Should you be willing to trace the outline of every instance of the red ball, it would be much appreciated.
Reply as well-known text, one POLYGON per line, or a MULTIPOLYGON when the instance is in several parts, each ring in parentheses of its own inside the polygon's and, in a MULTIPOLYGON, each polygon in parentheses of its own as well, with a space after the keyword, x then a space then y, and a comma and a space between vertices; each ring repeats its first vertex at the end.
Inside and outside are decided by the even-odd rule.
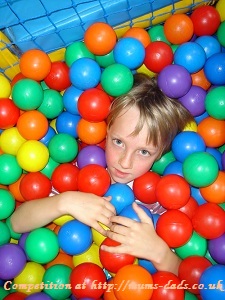
POLYGON ((191 238, 193 229, 191 221, 188 216, 184 213, 178 210, 168 210, 160 216, 156 224, 156 231, 159 236, 167 243, 169 247, 174 248, 183 246, 191 238))
POLYGON ((197 201, 192 197, 190 197, 188 201, 185 205, 178 209, 180 210, 180 211, 184 213, 185 213, 191 220, 196 211, 198 207, 199 206, 197 201))
POLYGON ((219 13, 216 9, 215 7, 207 5, 199 7, 195 10, 194 10, 190 17, 193 23, 194 27, 194 33, 198 36, 209 35, 213 35, 217 30, 221 22, 219 13))
POLYGON ((57 91, 62 91, 69 87, 71 84, 70 78, 69 75, 69 68, 65 62, 58 61, 52 63, 51 68, 49 73, 45 78, 44 80, 48 87, 57 91))
POLYGON ((137 199, 144 203, 151 204, 156 202, 157 200, 155 192, 156 191, 156 187, 161 178, 159 174, 158 174, 154 172, 150 171, 135 179, 133 183, 133 191, 136 198, 137 199))
POLYGON ((28 295, 20 292, 17 292, 13 293, 15 292, 8 294, 5 298, 4 296, 4 300, 24 300, 27 296, 28 295))
POLYGON ((182 284, 180 279, 174 274, 170 272, 164 271, 158 271, 152 275, 153 281, 155 286, 157 286, 158 287, 153 290, 153 293, 151 299, 152 300, 183 300, 184 298, 184 289, 182 289, 182 284))
POLYGON ((157 73, 159 73, 162 69, 168 65, 172 64, 173 60, 173 52, 171 47, 166 43, 162 41, 154 41, 149 44, 145 49, 145 56, 144 63, 147 68, 151 71, 157 73))
POLYGON ((1 98, 0 101, 0 129, 7 129, 12 127, 15 126, 20 115, 20 110, 14 103, 11 99, 7 98, 1 98))
POLYGON ((79 168, 76 166, 70 163, 64 163, 62 164, 61 164, 55 168, 52 174, 51 181, 52 179, 52 186, 60 193, 67 191, 76 191, 78 188, 78 180, 79 168))
POLYGON ((167 209, 177 209, 185 205, 188 201, 190 197, 190 187, 188 183, 183 177, 176 174, 170 174, 162 177, 157 185, 156 190, 156 195, 157 199, 162 206, 167 209))
POLYGON ((70 281, 72 289, 72 293, 75 297, 79 298, 83 298, 88 297, 96 299, 101 297, 103 295, 104 291, 104 282, 106 286, 106 277, 104 272, 101 267, 100 267, 96 264, 89 262, 85 262, 75 267, 72 271, 70 277, 70 281))
POLYGON ((50 179, 45 175, 40 172, 32 172, 26 174, 23 177, 20 183, 20 191, 25 200, 42 199, 40 198, 48 197, 51 191, 52 187, 50 179))
MULTIPOLYGON (((100 248, 99 253, 99 257, 102 264, 104 268, 108 271, 113 273, 117 273, 119 269, 126 265, 133 264, 135 259, 135 257, 131 255, 127 254, 112 253, 105 251, 100 248)), ((117 246, 121 244, 107 237, 102 243, 102 245, 113 246, 117 246)))
POLYGON ((100 122, 106 119, 109 113, 111 102, 110 98, 109 97, 106 92, 100 89, 96 88, 90 88, 92 89, 85 90, 80 96, 78 100, 78 110, 82 118, 90 122, 100 122))
POLYGON ((179 267, 178 274, 179 278, 183 281, 186 288, 188 288, 188 291, 194 294, 200 294, 200 290, 198 288, 199 280, 204 270, 212 265, 210 261, 207 258, 199 256, 189 256, 191 257, 184 258, 181 262, 179 267))
POLYGON ((80 169, 78 176, 78 190, 82 192, 91 193, 92 193, 99 196, 103 196, 109 188, 111 180, 109 174, 105 168, 99 165, 95 164, 90 164, 80 169))
POLYGON ((214 203, 205 203, 201 205, 200 205, 196 211, 192 219, 192 222, 194 230, 200 235, 206 239, 213 239, 218 237, 225 233, 225 213, 223 209, 218 205, 214 203))

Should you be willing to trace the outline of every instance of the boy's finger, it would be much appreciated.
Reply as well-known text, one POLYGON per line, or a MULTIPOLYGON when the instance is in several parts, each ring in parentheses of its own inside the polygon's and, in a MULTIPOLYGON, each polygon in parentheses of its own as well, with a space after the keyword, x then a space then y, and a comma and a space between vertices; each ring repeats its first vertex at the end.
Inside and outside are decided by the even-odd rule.
POLYGON ((132 205, 134 210, 137 214, 140 219, 141 222, 151 224, 153 225, 153 221, 152 220, 145 212, 141 207, 140 208, 136 202, 135 201, 132 205))

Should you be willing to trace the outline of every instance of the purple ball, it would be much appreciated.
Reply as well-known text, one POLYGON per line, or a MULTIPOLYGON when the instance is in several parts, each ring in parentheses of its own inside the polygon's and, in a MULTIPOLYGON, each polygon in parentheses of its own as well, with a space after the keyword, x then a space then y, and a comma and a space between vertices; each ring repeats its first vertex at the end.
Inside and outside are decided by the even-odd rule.
POLYGON ((183 106, 187 108, 194 118, 195 117, 202 115, 205 111, 205 99, 207 92, 202 88, 198 86, 192 85, 188 92, 183 96, 179 98, 179 100, 183 105, 183 106))
POLYGON ((208 249, 211 256, 218 264, 225 264, 225 234, 224 234, 219 237, 214 239, 209 240, 208 243, 208 249))
POLYGON ((46 294, 42 292, 36 292, 38 293, 34 293, 32 294, 27 296, 26 299, 27 300, 51 300, 52 298, 46 294))
POLYGON ((6 280, 11 279, 15 277, 22 271, 25 266, 27 259, 26 261, 26 256, 24 251, 23 250, 19 245, 15 244, 5 244, 1 246, 0 247, 0 279, 6 280))
POLYGON ((225 150, 222 155, 222 165, 224 171, 225 169, 225 150))
POLYGON ((181 66, 173 64, 167 66, 159 73, 158 78, 158 85, 159 87, 165 95, 171 98, 178 98, 182 97, 190 90, 192 83, 192 79, 190 74, 187 70, 187 69, 182 66, 181 66))
POLYGON ((106 167, 106 163, 105 152, 102 148, 96 145, 88 145, 80 150, 77 157, 77 164, 80 169, 90 164, 96 164, 101 166, 105 168, 106 167))

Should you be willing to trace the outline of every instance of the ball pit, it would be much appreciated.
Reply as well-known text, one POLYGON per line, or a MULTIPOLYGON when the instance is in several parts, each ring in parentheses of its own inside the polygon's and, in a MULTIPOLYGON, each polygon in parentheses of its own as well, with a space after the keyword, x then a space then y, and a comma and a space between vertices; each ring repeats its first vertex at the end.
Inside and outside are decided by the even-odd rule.
MULTIPOLYGON (((0 79, 0 182, 1 186, 0 215, 0 271, 0 280, 14 279, 15 284, 25 283, 58 282, 71 284, 72 289, 33 290, 29 296, 25 290, 17 289, 13 299, 38 299, 63 298, 80 299, 97 299, 103 296, 105 300, 141 299, 196 299, 196 290, 203 300, 224 299, 220 289, 181 290, 177 289, 163 290, 142 289, 105 292, 103 288, 97 289, 90 288, 94 281, 106 282, 106 274, 114 279, 110 283, 120 284, 124 280, 130 280, 135 283, 167 283, 171 278, 177 285, 183 279, 191 283, 216 284, 224 278, 224 201, 225 137, 224 88, 225 82, 224 43, 223 0, 219 0, 215 7, 205 6, 195 10, 190 16, 183 14, 172 14, 163 25, 156 25, 147 30, 133 27, 126 31, 122 38, 117 39, 115 31, 103 22, 86 30, 84 42, 74 42, 65 49, 64 61, 53 62, 45 52, 35 49, 28 51, 20 57, 20 72, 10 84, 1 74, 0 79), (168 210, 163 215, 148 214, 154 220, 157 233, 161 236, 183 261, 181 266, 189 269, 176 277, 148 266, 139 260, 137 267, 132 256, 125 268, 118 262, 120 257, 100 250, 101 243, 107 243, 108 239, 81 223, 76 233, 76 240, 72 237, 76 220, 67 219, 49 228, 40 228, 21 236, 10 227, 10 216, 21 202, 49 196, 52 188, 59 192, 78 190, 104 196, 112 196, 111 203, 115 206, 117 215, 133 218, 132 204, 135 199, 141 201, 140 206, 148 212, 147 206, 158 202, 168 210), (130 90, 133 84, 133 73, 145 70, 152 76, 157 75, 159 88, 169 97, 177 98, 192 114, 197 122, 176 136, 171 146, 171 151, 163 155, 144 176, 135 180, 132 188, 117 183, 110 185, 104 153, 104 143, 107 132, 106 121, 112 99, 130 90), (73 286, 86 282, 86 289, 77 289, 73 286), (211 257, 215 265, 211 266, 206 257, 211 257), (205 263, 200 273, 198 268, 201 261, 205 263), (105 255, 110 268, 104 261, 99 259, 105 255), (67 230, 71 231, 71 240, 67 239, 67 230), (61 255, 68 258, 62 259, 55 259, 61 255), (8 263, 10 258, 13 262, 11 267, 8 263)), ((4 299, 10 299, 10 294, 4 299)))

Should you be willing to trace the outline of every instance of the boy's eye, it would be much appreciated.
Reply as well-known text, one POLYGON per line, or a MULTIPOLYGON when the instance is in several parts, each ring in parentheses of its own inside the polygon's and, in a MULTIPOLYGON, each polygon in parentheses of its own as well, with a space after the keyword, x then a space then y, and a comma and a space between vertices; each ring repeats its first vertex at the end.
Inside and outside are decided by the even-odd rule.
POLYGON ((141 150, 140 153, 144 156, 149 156, 150 155, 149 151, 145 150, 141 150))
POLYGON ((120 146, 121 144, 122 146, 122 141, 118 139, 113 139, 113 143, 120 146))

